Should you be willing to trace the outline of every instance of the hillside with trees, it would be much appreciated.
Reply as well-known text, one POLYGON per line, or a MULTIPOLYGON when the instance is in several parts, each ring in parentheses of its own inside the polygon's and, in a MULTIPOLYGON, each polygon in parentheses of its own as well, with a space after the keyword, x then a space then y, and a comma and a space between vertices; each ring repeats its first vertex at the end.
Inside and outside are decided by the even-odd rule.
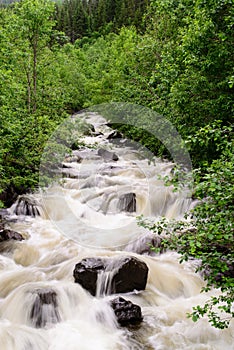
MULTIPOLYGON (((214 284, 222 289, 224 297, 194 312, 194 320, 208 313, 214 326, 222 328, 227 326, 229 320, 218 320, 211 306, 221 301, 224 310, 233 318, 232 304, 234 295, 233 198, 233 143, 234 87, 234 8, 232 0, 137 0, 107 0, 67 0, 55 3, 49 0, 22 0, 0 8, 0 138, 1 142, 0 157, 0 202, 2 207, 9 207, 18 195, 37 188, 40 158, 47 140, 53 131, 67 116, 84 108, 107 102, 128 102, 148 107, 169 119, 178 130, 193 161, 195 185, 193 197, 201 200, 201 204, 195 209, 197 230, 184 238, 176 238, 173 242, 165 240, 165 245, 177 250, 185 257, 199 258, 212 271, 208 278, 209 285, 214 284)), ((119 125, 119 129, 127 136, 143 144, 158 156, 169 157, 166 148, 150 134, 145 134, 141 128, 119 125)), ((145 120, 150 126, 151 120, 145 120)), ((155 230, 154 224, 150 229, 155 230)))

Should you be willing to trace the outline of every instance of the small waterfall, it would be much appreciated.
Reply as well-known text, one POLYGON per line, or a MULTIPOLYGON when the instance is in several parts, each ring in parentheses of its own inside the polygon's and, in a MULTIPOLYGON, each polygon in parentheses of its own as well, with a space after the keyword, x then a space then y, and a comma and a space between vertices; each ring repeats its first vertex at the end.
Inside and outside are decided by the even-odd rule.
POLYGON ((41 207, 41 206, 37 198, 32 195, 22 195, 18 197, 16 202, 14 203, 10 209, 10 211, 14 214, 19 215, 23 215, 35 217, 41 215, 42 210, 41 207))
POLYGON ((50 289, 38 289, 40 290, 36 290, 33 294, 33 299, 36 299, 31 303, 33 303, 32 308, 30 314, 30 318, 32 322, 32 325, 37 328, 42 328, 49 324, 53 324, 58 322, 62 319, 61 318, 58 311, 58 305, 56 292, 50 289))
POLYGON ((116 268, 111 271, 102 271, 98 274, 97 283, 96 296, 99 297, 112 294, 111 293, 112 289, 113 278, 116 272, 117 268, 116 268))
POLYGON ((124 194, 119 197, 118 208, 121 210, 119 211, 124 211, 132 213, 132 212, 136 212, 136 194, 134 193, 126 193, 128 194, 124 194))

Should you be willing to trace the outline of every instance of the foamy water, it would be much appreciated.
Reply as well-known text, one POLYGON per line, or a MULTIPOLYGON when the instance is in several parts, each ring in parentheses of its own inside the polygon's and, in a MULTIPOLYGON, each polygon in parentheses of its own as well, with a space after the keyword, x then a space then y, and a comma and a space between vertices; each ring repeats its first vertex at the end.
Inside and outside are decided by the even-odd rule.
POLYGON ((187 193, 175 193, 171 187, 165 187, 158 175, 169 175, 174 164, 157 159, 151 163, 135 150, 120 144, 112 144, 105 139, 110 132, 102 117, 93 115, 89 119, 102 135, 85 137, 85 142, 92 145, 98 144, 118 155, 119 161, 105 161, 97 155, 97 149, 85 150, 85 156, 80 163, 64 160, 66 175, 63 184, 53 186, 32 196, 40 205, 41 216, 33 217, 13 214, 17 203, 11 208, 12 216, 17 221, 10 224, 11 228, 21 233, 26 239, 20 242, 13 242, 0 256, 0 350, 7 350, 174 350, 232 350, 234 342, 234 323, 227 330, 218 330, 210 326, 206 318, 195 323, 186 316, 193 306, 204 304, 210 295, 218 295, 219 291, 213 290, 206 294, 199 292, 205 283, 200 276, 194 272, 196 262, 179 263, 178 253, 169 252, 159 255, 140 255, 134 252, 142 237, 149 232, 136 224, 136 216, 143 215, 152 217, 156 220, 162 216, 169 218, 179 218, 194 204, 187 193), (87 257, 104 257, 115 258, 132 255, 144 261, 150 270, 145 291, 121 295, 142 307, 143 323, 136 329, 129 329, 118 326, 114 313, 109 304, 111 296, 104 293, 107 288, 113 271, 99 276, 97 284, 97 296, 93 297, 78 284, 74 284, 73 271, 76 263, 87 257), (41 312, 43 327, 38 326, 32 311, 37 299, 37 293, 44 290, 54 291, 56 295, 56 302, 43 305, 41 312), (135 193, 127 198, 132 198, 135 203, 126 203, 136 210, 127 212, 121 209, 123 195, 135 193))

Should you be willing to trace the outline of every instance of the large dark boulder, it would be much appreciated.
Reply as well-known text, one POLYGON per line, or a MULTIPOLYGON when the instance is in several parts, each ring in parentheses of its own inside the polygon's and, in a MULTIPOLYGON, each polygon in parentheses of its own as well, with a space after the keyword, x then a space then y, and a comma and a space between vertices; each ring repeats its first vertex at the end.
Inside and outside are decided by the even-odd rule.
POLYGON ((121 297, 117 297, 110 302, 110 304, 114 311, 117 320, 120 325, 122 326, 137 325, 142 322, 143 319, 141 309, 139 305, 134 304, 130 301, 126 300, 125 299, 121 297))
POLYGON ((94 296, 95 296, 96 292, 96 284, 99 270, 100 271, 104 271, 105 269, 105 261, 104 259, 96 258, 85 258, 87 259, 83 259, 80 263, 76 264, 75 268, 73 272, 73 275, 76 283, 79 283, 83 288, 87 290, 94 296))
POLYGON ((98 149, 98 152, 97 152, 99 156, 101 156, 104 160, 109 161, 118 161, 119 158, 118 157, 115 153, 101 148, 102 149, 98 149))
POLYGON ((12 230, 6 229, 1 229, 1 226, 0 229, 0 242, 8 241, 11 240, 15 240, 20 241, 24 240, 23 236, 19 233, 12 230))
POLYGON ((112 281, 112 293, 126 293, 131 292, 135 290, 144 290, 146 286, 148 273, 148 268, 146 264, 142 261, 134 257, 124 257, 118 261, 118 269, 115 274, 112 281))
MULTIPOLYGON (((146 286, 148 273, 148 267, 144 262, 134 257, 123 257, 115 259, 109 258, 104 259, 98 258, 89 258, 83 259, 80 263, 76 264, 73 274, 76 283, 78 283, 85 289, 89 291, 92 295, 96 296, 98 274, 102 271, 104 272, 103 277, 104 288, 99 288, 104 294, 125 293, 131 292, 135 290, 144 290, 146 286)), ((101 279, 98 283, 102 283, 101 279)))
POLYGON ((55 291, 51 289, 38 289, 33 292, 34 295, 35 293, 35 300, 32 306, 30 314, 30 318, 32 323, 34 327, 39 328, 45 327, 48 324, 53 324, 59 322, 61 319, 58 309, 57 295, 55 291))

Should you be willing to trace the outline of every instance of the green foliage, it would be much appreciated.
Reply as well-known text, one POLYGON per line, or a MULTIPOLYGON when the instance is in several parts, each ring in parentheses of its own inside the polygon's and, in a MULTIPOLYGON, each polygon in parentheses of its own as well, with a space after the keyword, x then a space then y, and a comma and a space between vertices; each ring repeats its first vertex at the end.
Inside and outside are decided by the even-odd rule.
POLYGON ((227 292, 217 297, 211 297, 209 301, 203 306, 197 306, 193 308, 193 312, 187 316, 195 322, 201 317, 207 315, 210 323, 216 328, 223 329, 228 328, 230 321, 234 316, 234 313, 232 308, 233 298, 234 293, 232 288, 227 292))
POLYGON ((200 317, 207 315, 212 325, 218 328, 226 328, 234 314, 231 308, 234 296, 234 234, 233 230, 234 196, 233 175, 234 167, 233 144, 230 142, 226 142, 226 146, 221 157, 213 161, 211 165, 207 170, 205 174, 198 169, 194 172, 196 185, 194 192, 194 196, 199 202, 189 215, 186 220, 179 221, 162 219, 160 222, 153 222, 140 218, 139 224, 162 236, 163 237, 161 249, 172 249, 181 254, 181 261, 193 258, 198 259, 201 263, 198 269, 203 275, 207 282, 206 291, 212 286, 220 289, 222 293, 218 298, 212 297, 203 307, 199 306, 195 307, 190 317, 195 321, 200 317))
POLYGON ((16 194, 21 194, 37 186, 40 160, 46 141, 57 125, 68 115, 67 112, 82 107, 82 78, 77 67, 77 56, 71 55, 67 47, 60 49, 59 43, 56 41, 56 37, 62 38, 53 28, 55 23, 52 17, 54 6, 50 1, 32 1, 24 0, 7 9, 0 9, 0 38, 1 42, 0 55, 1 68, 0 73, 1 78, 0 83, 1 92, 0 103, 0 138, 1 142, 0 161, 0 199, 8 206, 14 201, 16 194), (73 65, 73 71, 69 68, 73 65))
MULTIPOLYGON (((203 6, 201 2, 192 0, 170 1, 156 1, 152 1, 145 16, 146 34, 140 35, 134 27, 122 28, 118 34, 110 34, 97 40, 85 38, 77 41, 75 45, 84 53, 84 64, 81 69, 85 74, 85 93, 87 97, 84 107, 110 101, 117 101, 130 102, 149 107, 168 118, 178 130, 190 152, 195 167, 208 164, 221 154, 222 137, 226 138, 230 128, 234 102, 233 86, 232 82, 233 70, 232 58, 234 54, 233 49, 234 45, 232 32, 233 20, 232 11, 229 1, 223 1, 203 6)), ((141 142, 152 150, 157 155, 167 154, 160 143, 139 128, 131 128, 124 126, 120 126, 127 136, 141 142)))
POLYGON ((233 136, 233 130, 231 125, 223 126, 222 121, 217 119, 212 124, 208 124, 197 129, 192 135, 188 135, 184 143, 190 153, 190 155, 194 160, 194 164, 199 167, 206 171, 206 167, 211 164, 213 159, 219 158, 220 155, 228 148, 233 136))
MULTIPOLYGON (((233 30, 233 1, 198 1, 194 0, 166 1, 153 0, 145 18, 148 24, 147 36, 154 37, 157 50, 157 56, 152 64, 152 73, 149 83, 155 90, 155 100, 151 103, 151 107, 162 113, 172 121, 184 139, 200 132, 198 129, 221 119, 221 126, 228 127, 233 114, 234 97, 232 84, 233 70, 234 43, 233 30)), ((213 155, 211 148, 203 148, 202 144, 189 144, 195 166, 199 166, 200 162, 214 159, 217 155, 216 150, 213 155)))

